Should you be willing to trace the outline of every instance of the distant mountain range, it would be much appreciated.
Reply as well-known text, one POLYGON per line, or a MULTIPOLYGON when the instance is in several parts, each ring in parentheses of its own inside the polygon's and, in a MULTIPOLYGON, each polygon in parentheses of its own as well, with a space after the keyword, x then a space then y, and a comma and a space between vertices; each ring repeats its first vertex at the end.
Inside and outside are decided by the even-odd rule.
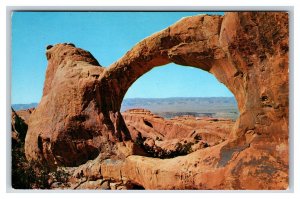
MULTIPOLYGON (((150 110, 154 113, 166 118, 170 118, 175 116, 186 115, 200 116, 215 117, 222 117, 236 119, 238 116, 238 110, 236 101, 234 97, 172 97, 170 98, 130 98, 124 99, 121 108, 121 112, 134 108, 141 108, 150 110)), ((12 106, 16 111, 19 110, 31 108, 36 107, 39 103, 33 103, 29 104, 13 104, 12 106)))
POLYGON ((124 99, 121 108, 121 112, 134 108, 142 108, 147 109, 154 113, 166 118, 170 118, 175 116, 188 115, 198 116, 215 117, 220 117, 236 119, 239 115, 236 101, 234 97, 173 97, 171 98, 132 98, 124 99))
POLYGON ((31 103, 29 104, 12 104, 12 108, 16 111, 26 109, 37 107, 38 103, 31 103))

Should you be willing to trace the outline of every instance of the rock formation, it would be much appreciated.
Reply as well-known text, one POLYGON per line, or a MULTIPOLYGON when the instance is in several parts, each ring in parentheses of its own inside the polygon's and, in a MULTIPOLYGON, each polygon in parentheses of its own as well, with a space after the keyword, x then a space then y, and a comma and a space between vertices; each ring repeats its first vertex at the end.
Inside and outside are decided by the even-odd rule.
POLYGON ((114 128, 118 125, 117 116, 108 112, 102 108, 104 105, 101 101, 101 86, 99 83, 99 77, 104 70, 89 52, 76 48, 70 44, 59 44, 52 47, 47 47, 47 54, 48 64, 42 99, 35 111, 33 112, 29 122, 30 127, 26 139, 25 149, 26 155, 29 160, 37 160, 44 161, 51 165, 62 165, 71 166, 81 164, 88 160, 97 157, 99 151, 104 150, 109 141, 123 140, 130 139, 128 132, 122 133, 114 128))
POLYGON ((17 115, 24 120, 25 123, 28 124, 31 113, 36 109, 34 108, 30 108, 28 109, 20 110, 16 111, 17 115))
POLYGON ((178 147, 190 146, 191 148, 189 152, 195 151, 201 148, 210 147, 225 141, 228 137, 234 124, 232 120, 228 119, 214 118, 207 118, 188 116, 175 117, 169 120, 163 118, 152 113, 148 110, 142 109, 130 109, 121 114, 123 117, 131 135, 133 141, 137 142, 137 139, 144 139, 144 144, 151 148, 156 147, 159 149, 172 153, 178 151, 178 147))
POLYGON ((27 122, 24 118, 20 116, 20 114, 15 112, 13 108, 12 110, 11 121, 12 140, 12 148, 13 148, 18 144, 24 141, 28 127, 27 122))
POLYGON ((25 147, 27 159, 42 161, 52 165, 76 166, 103 154, 109 150, 111 155, 125 150, 130 151, 120 159, 118 154, 115 159, 111 156, 90 161, 78 168, 78 172, 91 177, 111 178, 117 181, 128 181, 148 189, 288 189, 289 156, 288 111, 289 104, 288 57, 289 48, 288 13, 282 12, 231 12, 221 16, 211 16, 205 15, 186 17, 166 29, 152 35, 137 44, 119 60, 107 68, 102 68, 90 53, 69 44, 61 44, 47 47, 48 65, 42 100, 30 118, 25 147), (240 114, 227 140, 217 145, 199 150, 187 155, 169 159, 165 159, 137 156, 132 147, 130 134, 120 113, 120 107, 124 96, 130 86, 141 76, 153 68, 172 62, 181 65, 194 67, 210 72, 233 93, 237 101, 240 114))

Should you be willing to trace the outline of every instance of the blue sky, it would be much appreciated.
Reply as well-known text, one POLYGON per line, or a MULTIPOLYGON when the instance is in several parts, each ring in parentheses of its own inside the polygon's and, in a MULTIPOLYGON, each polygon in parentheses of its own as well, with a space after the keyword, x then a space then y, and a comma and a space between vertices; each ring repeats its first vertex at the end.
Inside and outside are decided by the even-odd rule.
MULTIPOLYGON (((138 42, 146 37, 171 25, 183 17, 193 15, 204 14, 200 12, 14 12, 12 16, 12 104, 23 103, 39 102, 41 98, 47 63, 45 52, 46 45, 67 42, 73 43, 78 47, 82 48, 91 52, 102 66, 108 66, 120 58, 138 42)), ((189 97, 234 96, 225 86, 218 82, 214 76, 197 68, 179 66, 174 64, 170 64, 152 70, 137 80, 128 91, 125 98, 144 97, 148 98, 167 97, 189 97)), ((210 14, 224 14, 222 13, 207 13, 210 14)))

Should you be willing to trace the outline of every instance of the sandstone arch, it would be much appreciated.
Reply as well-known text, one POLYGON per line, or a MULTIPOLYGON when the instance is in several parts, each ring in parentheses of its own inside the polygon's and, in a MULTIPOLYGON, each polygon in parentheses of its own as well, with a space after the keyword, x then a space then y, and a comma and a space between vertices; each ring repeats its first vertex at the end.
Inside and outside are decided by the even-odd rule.
POLYGON ((99 153, 104 154, 108 151, 121 152, 119 143, 131 139, 119 110, 125 93, 136 79, 154 67, 173 62, 177 64, 197 67, 215 75, 217 79, 228 87, 237 99, 240 115, 229 141, 217 146, 210 151, 204 150, 191 154, 187 157, 180 157, 169 160, 153 160, 149 158, 130 155, 136 153, 133 149, 126 155, 124 161, 116 165, 100 163, 93 165, 101 168, 101 175, 118 179, 125 177, 147 189, 286 189, 288 184, 288 35, 288 14, 281 12, 237 12, 228 13, 224 16, 211 16, 203 15, 184 18, 170 27, 147 38, 140 42, 123 57, 107 69, 101 68, 96 60, 87 52, 67 44, 59 44, 47 50, 48 66, 43 96, 42 100, 30 119, 28 133, 26 137, 25 150, 28 159, 44 161, 54 165, 77 165, 95 157, 99 153), (155 174, 156 179, 150 178, 155 174))

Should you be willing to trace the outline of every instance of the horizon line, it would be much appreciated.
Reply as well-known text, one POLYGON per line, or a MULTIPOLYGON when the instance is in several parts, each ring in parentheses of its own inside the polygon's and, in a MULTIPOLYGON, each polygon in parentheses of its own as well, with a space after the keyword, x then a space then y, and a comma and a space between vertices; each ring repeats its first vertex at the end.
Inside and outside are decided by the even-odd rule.
MULTIPOLYGON (((213 96, 211 97, 149 97, 151 98, 145 97, 139 97, 129 98, 125 98, 122 100, 135 99, 163 99, 178 98, 236 98, 233 96, 213 96)), ((31 102, 29 103, 11 103, 11 105, 22 105, 33 104, 37 104, 40 102, 31 102)))
POLYGON ((198 96, 199 97, 135 97, 131 98, 133 97, 128 98, 124 98, 123 100, 128 99, 162 99, 177 98, 234 98, 234 96, 207 96, 203 97, 202 95, 202 97, 198 96))

